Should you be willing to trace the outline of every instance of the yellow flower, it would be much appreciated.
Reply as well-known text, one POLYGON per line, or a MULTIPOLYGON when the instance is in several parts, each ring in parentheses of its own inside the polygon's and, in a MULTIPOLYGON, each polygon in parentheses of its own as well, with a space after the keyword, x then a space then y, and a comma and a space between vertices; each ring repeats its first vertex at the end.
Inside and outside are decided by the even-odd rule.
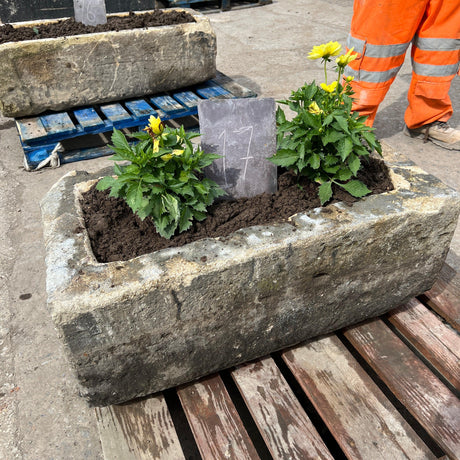
POLYGON ((352 76, 348 76, 345 78, 346 82, 352 82, 354 79, 354 77, 352 76))
POLYGON ((323 111, 321 110, 316 102, 313 102, 309 105, 308 110, 310 113, 318 115, 322 113, 323 111))
POLYGON ((154 139, 153 144, 153 151, 154 153, 159 151, 159 141, 158 139, 154 139))
POLYGON ((149 121, 149 126, 152 131, 155 135, 159 135, 163 132, 164 128, 164 124, 162 122, 160 118, 157 118, 153 116, 150 116, 149 121))
POLYGON ((352 55, 351 53, 353 52, 354 48, 352 47, 347 53, 343 55, 338 57, 336 60, 337 65, 340 67, 344 67, 357 58, 357 54, 352 55))
POLYGON ((170 154, 166 154, 161 156, 161 159, 166 162, 167 161, 168 161, 174 156, 179 156, 183 154, 184 152, 184 150, 178 149, 174 149, 170 154))
POLYGON ((337 41, 333 42, 332 41, 326 44, 326 50, 328 55, 331 56, 335 56, 339 54, 341 50, 341 46, 337 41))
POLYGON ((320 85, 322 89, 329 93, 330 93, 334 92, 337 86, 337 81, 333 81, 330 85, 326 85, 326 83, 321 83, 320 85))
POLYGON ((321 58, 324 60, 328 60, 330 56, 335 56, 339 54, 341 50, 341 45, 337 42, 333 42, 331 41, 326 44, 322 44, 318 46, 314 46, 310 52, 308 56, 309 59, 316 59, 321 58))
POLYGON ((316 46, 315 45, 308 55, 308 59, 312 59, 312 60, 321 58, 324 56, 325 52, 325 46, 323 43, 322 45, 316 46))
POLYGON ((172 157, 174 155, 170 154, 164 154, 166 155, 162 155, 160 158, 164 161, 166 162, 169 161, 172 157))

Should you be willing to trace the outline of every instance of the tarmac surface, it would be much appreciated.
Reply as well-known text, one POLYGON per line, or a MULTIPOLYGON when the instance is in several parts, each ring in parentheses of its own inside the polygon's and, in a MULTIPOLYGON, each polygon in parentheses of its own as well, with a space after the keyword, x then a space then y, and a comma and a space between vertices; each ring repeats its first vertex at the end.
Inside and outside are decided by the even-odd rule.
MULTIPOLYGON (((75 377, 69 367, 46 307, 45 284, 45 250, 43 241, 39 203, 42 197, 61 176, 73 169, 95 171, 113 163, 105 158, 64 165, 57 169, 47 169, 32 173, 22 169, 23 154, 13 119, 0 117, 0 386, 0 459, 101 459, 102 454, 94 411, 79 397, 75 377)), ((322 68, 319 62, 306 60, 306 56, 313 46, 333 40, 345 44, 352 13, 352 0, 280 0, 268 5, 209 14, 218 42, 217 69, 263 97, 285 98, 306 81, 322 81, 322 68)), ((411 76, 410 55, 404 65, 381 107, 375 123, 376 132, 379 138, 452 187, 460 191, 460 153, 441 149, 433 144, 411 139, 402 134, 406 95, 411 76)), ((453 126, 460 126, 460 78, 455 78, 450 92, 456 112, 451 120, 453 126)), ((458 227, 447 259, 450 264, 460 271, 460 229, 458 227)))

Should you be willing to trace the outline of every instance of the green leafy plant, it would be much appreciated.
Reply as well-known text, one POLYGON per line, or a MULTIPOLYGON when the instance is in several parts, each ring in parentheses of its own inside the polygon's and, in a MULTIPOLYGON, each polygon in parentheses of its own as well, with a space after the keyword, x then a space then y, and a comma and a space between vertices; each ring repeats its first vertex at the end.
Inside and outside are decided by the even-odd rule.
POLYGON ((278 150, 269 160, 278 165, 292 170, 300 176, 305 176, 320 184, 319 193, 321 204, 328 202, 332 196, 332 184, 337 184, 355 197, 366 196, 370 191, 365 184, 355 178, 362 165, 361 159, 368 156, 373 149, 381 155, 381 145, 376 139, 372 128, 364 124, 366 118, 352 111, 352 97, 353 93, 350 83, 353 77, 347 77, 342 85, 342 77, 345 66, 354 59, 353 48, 336 59, 337 79, 328 84, 327 73, 327 63, 331 61, 331 56, 338 56, 342 50, 339 42, 330 42, 313 48, 308 57, 312 59, 321 58, 324 65, 325 82, 318 86, 314 81, 292 92, 288 100, 277 101, 286 105, 296 114, 290 121, 281 107, 277 108, 277 136, 278 150))
POLYGON ((207 153, 192 144, 191 139, 200 134, 186 133, 183 126, 176 129, 164 126, 159 118, 150 117, 149 124, 144 131, 130 135, 139 141, 131 144, 121 131, 114 129, 112 137, 112 149, 116 154, 111 158, 115 161, 127 160, 131 163, 122 165, 115 163, 114 170, 116 177, 108 176, 98 182, 97 189, 102 190, 110 188, 110 196, 123 198, 133 211, 141 220, 151 215, 157 231, 163 237, 169 239, 177 231, 182 232, 190 228, 194 219, 200 221, 205 219, 208 206, 218 197, 225 193, 215 182, 203 176, 202 169, 221 156, 207 153))

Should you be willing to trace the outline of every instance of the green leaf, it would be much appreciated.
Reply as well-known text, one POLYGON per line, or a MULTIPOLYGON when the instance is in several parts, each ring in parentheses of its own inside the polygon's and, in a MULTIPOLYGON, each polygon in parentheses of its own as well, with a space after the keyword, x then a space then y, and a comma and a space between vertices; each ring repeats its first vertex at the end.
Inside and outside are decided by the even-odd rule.
POLYGON ((321 164, 321 158, 319 154, 315 153, 312 153, 310 157, 308 161, 308 162, 312 168, 316 170, 319 169, 319 168, 321 164))
POLYGON ((111 197, 118 197, 123 196, 123 190, 127 183, 120 178, 112 185, 109 195, 111 197))
POLYGON ((181 215, 179 221, 179 232, 182 232, 188 230, 192 224, 193 215, 189 207, 184 207, 181 212, 181 215))
POLYGON ((372 192, 369 190, 365 184, 358 180, 353 180, 343 184, 339 184, 340 186, 353 196, 356 197, 362 197, 372 192))
POLYGON ((120 131, 114 128, 111 139, 114 147, 121 150, 131 152, 131 149, 129 144, 124 134, 120 131))
POLYGON ((338 171, 336 178, 337 179, 341 181, 348 181, 352 176, 352 172, 348 169, 342 169, 338 171))
POLYGON ((347 120, 342 116, 335 115, 334 117, 337 123, 344 132, 349 133, 349 128, 347 120))
POLYGON ((173 196, 165 193, 162 197, 163 205, 166 211, 169 213, 171 220, 178 222, 180 216, 179 207, 179 203, 177 199, 173 196))
POLYGON ((96 188, 98 190, 106 190, 106 189, 111 187, 116 183, 116 179, 110 176, 107 176, 98 181, 96 188))
POLYGON ((276 122, 279 126, 280 125, 286 122, 286 117, 284 112, 279 106, 276 111, 276 122))
POLYGON ((352 140, 348 137, 339 140, 337 147, 338 152, 342 161, 345 161, 352 151, 353 149, 353 144, 352 140))
POLYGON ((302 113, 302 119, 305 124, 310 127, 313 128, 319 129, 321 126, 321 122, 320 118, 315 116, 307 111, 308 110, 303 110, 302 113))
POLYGON ((298 153, 293 150, 287 149, 281 149, 273 156, 268 159, 273 163, 279 166, 288 167, 292 165, 296 162, 299 157, 298 153))
POLYGON ((129 205, 131 209, 135 212, 140 208, 142 204, 143 196, 142 190, 140 186, 140 184, 133 184, 128 187, 126 198, 127 205, 128 204, 129 205))
POLYGON ((325 133, 321 138, 323 146, 325 146, 329 143, 334 143, 336 142, 345 136, 345 134, 341 132, 339 132, 333 129, 328 129, 325 133))
POLYGON ((348 165, 353 175, 356 176, 356 175, 360 168, 361 164, 361 162, 358 156, 352 153, 352 154, 349 155, 348 160, 348 165))
POLYGON ((323 205, 332 198, 332 183, 333 182, 329 181, 327 182, 323 182, 319 188, 319 196, 321 204, 322 205, 323 205))

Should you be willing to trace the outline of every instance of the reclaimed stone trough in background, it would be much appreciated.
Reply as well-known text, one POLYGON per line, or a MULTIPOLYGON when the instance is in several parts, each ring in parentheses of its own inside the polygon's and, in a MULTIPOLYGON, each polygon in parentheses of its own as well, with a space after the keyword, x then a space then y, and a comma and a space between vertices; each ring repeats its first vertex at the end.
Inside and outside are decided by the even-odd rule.
MULTIPOLYGON (((166 9, 166 13, 185 11, 192 15, 196 22, 165 26, 97 33, 65 37, 0 43, 0 109, 6 117, 16 117, 38 114, 47 110, 56 110, 141 96, 179 88, 202 82, 214 77, 216 73, 216 38, 207 16, 190 9, 166 9)), ((31 27, 56 20, 15 23, 14 27, 26 26, 31 27)), ((127 15, 129 13, 120 13, 115 16, 127 15)))
POLYGON ((430 288, 438 275, 447 253, 460 211, 460 201, 457 193, 386 147, 384 155, 395 187, 393 191, 364 198, 351 207, 340 203, 293 216, 292 222, 241 229, 225 239, 205 239, 182 247, 165 249, 124 262, 98 263, 93 256, 78 206, 78 197, 98 176, 80 172, 70 172, 56 183, 42 201, 42 208, 46 249, 48 305, 58 331, 64 341, 71 365, 75 369, 84 395, 92 406, 119 403, 175 386, 293 345, 305 340, 384 313, 430 288))

